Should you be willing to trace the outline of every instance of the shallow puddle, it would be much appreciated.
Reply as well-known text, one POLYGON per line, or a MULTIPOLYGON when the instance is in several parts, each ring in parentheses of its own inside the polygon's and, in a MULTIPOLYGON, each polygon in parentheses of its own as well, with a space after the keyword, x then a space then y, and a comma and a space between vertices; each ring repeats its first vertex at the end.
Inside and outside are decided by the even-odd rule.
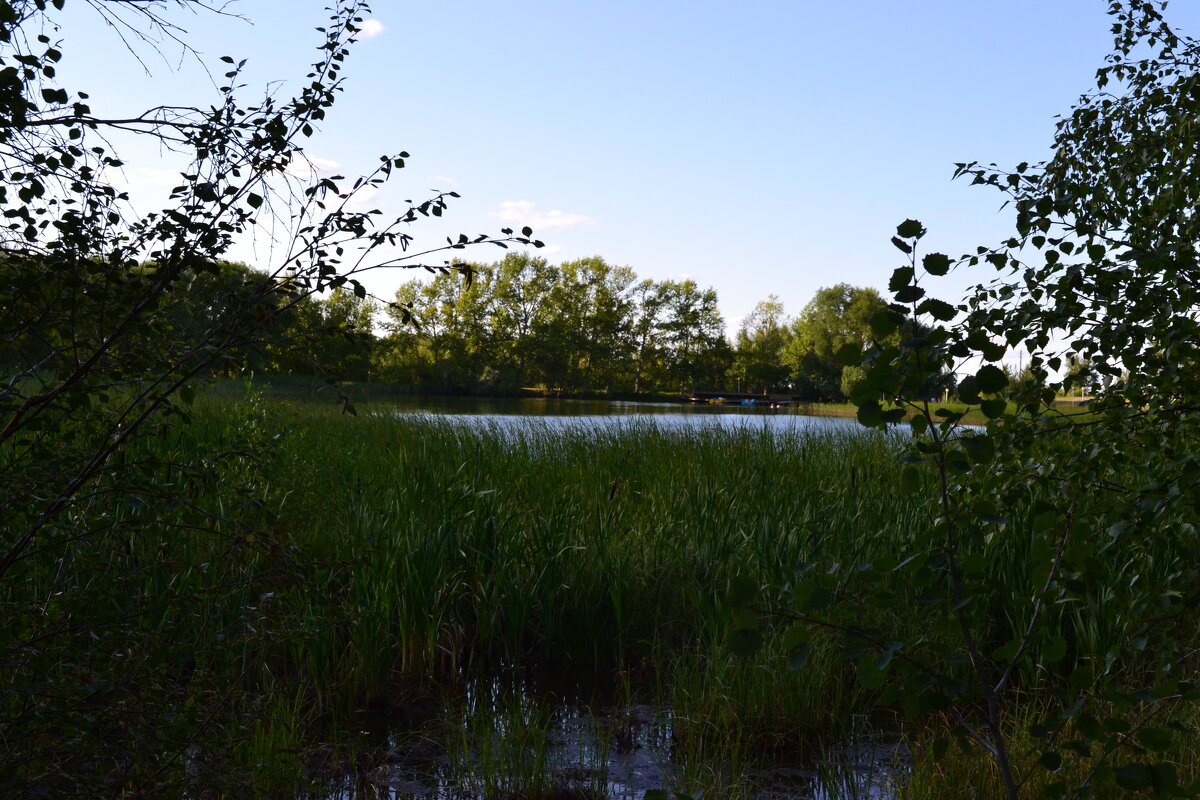
POLYGON ((388 725, 376 764, 363 773, 338 780, 324 795, 324 800, 360 800, 424 798, 442 800, 640 800, 651 790, 747 800, 889 800, 907 771, 907 755, 898 738, 862 721, 854 726, 848 742, 831 747, 807 763, 773 762, 764 757, 737 759, 743 763, 695 763, 681 739, 693 721, 678 719, 671 709, 643 704, 603 707, 534 698, 524 686, 503 686, 477 683, 459 701, 448 703, 417 721, 406 719, 388 725))

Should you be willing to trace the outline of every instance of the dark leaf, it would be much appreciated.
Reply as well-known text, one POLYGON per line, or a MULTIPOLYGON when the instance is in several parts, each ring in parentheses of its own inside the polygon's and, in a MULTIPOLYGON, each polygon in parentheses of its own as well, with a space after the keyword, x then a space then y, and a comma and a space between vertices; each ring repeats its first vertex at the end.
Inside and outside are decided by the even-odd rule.
MULTIPOLYGON (((976 376, 967 376, 959 382, 957 389, 960 400, 965 403, 970 404, 977 404, 980 400, 978 382, 976 376)), ((938 412, 940 416, 945 409, 939 409, 938 412)))
POLYGON ((1048 662, 1053 663, 1060 661, 1066 656, 1068 647, 1065 637, 1059 636, 1051 636, 1043 645, 1041 649, 1041 654, 1044 660, 1048 662))
POLYGON ((1002 399, 987 399, 980 402, 980 409, 983 414, 990 419, 996 419, 1000 417, 1005 413, 1007 406, 1007 402, 1002 399))
POLYGON ((948 273, 950 266, 950 260, 948 256, 940 253, 928 253, 922 260, 922 265, 926 272, 935 276, 941 276, 948 273))
POLYGON ((987 364, 980 368, 976 375, 979 391, 985 393, 995 393, 1001 391, 1008 383, 1008 379, 1004 372, 999 368, 991 364, 987 364))
POLYGON ((910 267, 901 267, 894 270, 889 281, 889 291, 894 292, 912 284, 916 272, 910 267))
POLYGON ((1039 762, 1042 767, 1050 771, 1056 771, 1061 768, 1063 761, 1062 757, 1058 752, 1052 751, 1047 751, 1042 753, 1039 762))
POLYGON ((863 355, 861 347, 856 343, 852 342, 848 342, 839 349, 837 356, 840 362, 848 366, 860 366, 863 362, 863 355))
POLYGON ((1157 727, 1148 727, 1137 730, 1136 737, 1141 745, 1152 751, 1161 752, 1169 750, 1175 737, 1169 729, 1157 727))
POLYGON ((957 309, 947 302, 934 298, 927 298, 917 308, 917 313, 924 314, 929 314, 935 319, 939 321, 947 322, 953 319, 957 314, 957 309))
POLYGON ((1140 764, 1128 764, 1113 768, 1113 774, 1118 785, 1122 788, 1133 791, 1138 791, 1150 788, 1152 780, 1150 770, 1147 766, 1140 764))
POLYGON ((857 418, 860 423, 867 427, 879 427, 883 420, 881 408, 878 401, 872 400, 860 405, 857 410, 857 418))

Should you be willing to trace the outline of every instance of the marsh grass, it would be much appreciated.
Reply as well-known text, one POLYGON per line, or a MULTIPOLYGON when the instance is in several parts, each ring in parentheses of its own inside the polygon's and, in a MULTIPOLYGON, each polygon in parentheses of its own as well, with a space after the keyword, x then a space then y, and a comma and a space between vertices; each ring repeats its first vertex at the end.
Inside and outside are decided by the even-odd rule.
MULTIPOLYGON (((553 797, 556 791, 600 792, 599 769, 581 771, 566 789, 549 756, 557 702, 537 690, 511 692, 488 705, 470 704, 466 685, 507 671, 576 677, 576 706, 655 707, 671 715, 669 751, 677 790, 733 797, 747 790, 740 777, 764 763, 818 763, 879 695, 861 688, 837 635, 817 632, 805 668, 791 673, 780 642, 773 639, 753 658, 734 657, 728 647, 735 588, 783 586, 800 563, 860 564, 906 554, 930 524, 918 499, 899 490, 895 438, 858 431, 674 428, 637 424, 561 428, 541 424, 469 425, 432 417, 398 416, 380 402, 350 418, 333 405, 268 400, 253 394, 246 398, 200 397, 191 410, 192 419, 131 450, 130 458, 156 463, 190 500, 176 510, 118 504, 104 512, 162 534, 130 537, 118 548, 105 551, 115 607, 144 598, 188 598, 184 603, 154 605, 140 623, 175 672, 209 681, 212 707, 239 744, 191 760, 214 773, 245 774, 263 795, 289 794, 315 774, 378 767, 386 747, 364 762, 359 726, 364 709, 403 718, 432 697, 449 704, 423 737, 435 737, 469 780, 472 797, 553 797)), ((937 797, 939 789, 986 777, 988 766, 979 754, 962 754, 937 765, 915 757, 907 797, 937 797)), ((1100 597, 1092 607, 1055 609, 1049 625, 1072 624, 1079 658, 1098 658, 1113 635, 1100 597)), ((1001 542, 989 568, 997 585, 1022 585, 1038 559, 1015 534, 1001 542)), ((913 603, 898 603, 862 623, 899 630, 921 630, 925 613, 913 603)), ((622 744, 620 727, 607 726, 589 744, 597 761, 622 744)), ((30 571, 36 594, 47 594, 54 582, 52 560, 45 572, 30 571)), ((1019 600, 991 614, 999 629, 1020 616, 1019 600)), ((1010 530, 1030 524, 1017 516, 1010 530)))
MULTIPOLYGON (((780 651, 768 650, 755 660, 736 659, 727 649, 730 588, 739 581, 765 587, 787 582, 796 564, 835 553, 852 562, 904 541, 922 518, 887 491, 894 441, 854 431, 782 434, 762 430, 668 429, 638 424, 560 429, 539 425, 469 427, 437 419, 373 413, 353 418, 313 404, 277 403, 248 409, 226 398, 200 399, 191 422, 156 443, 158 448, 205 453, 226 451, 233 428, 272 444, 267 463, 222 465, 256 488, 253 496, 231 501, 226 484, 202 487, 220 497, 225 514, 217 528, 235 539, 236 558, 263 577, 244 598, 266 632, 244 661, 258 666, 263 687, 286 685, 306 699, 290 712, 297 726, 334 731, 360 707, 406 704, 401 688, 415 680, 453 685, 464 675, 487 673, 502 664, 535 665, 541 670, 622 677, 621 700, 674 708, 679 752, 690 763, 748 764, 763 754, 796 753, 843 728, 846 711, 863 699, 830 643, 801 674, 787 674, 780 651), (269 531, 256 543, 252 530, 269 531)), ((180 561, 204 564, 212 553, 190 552, 180 561)), ((191 566, 175 581, 195 578, 191 566)))
MULTIPOLYGON (((907 517, 878 479, 890 460, 887 440, 851 433, 781 435, 755 431, 667 431, 648 426, 558 431, 534 425, 518 429, 472 428, 431 419, 346 419, 295 408, 282 461, 271 468, 277 482, 289 487, 278 505, 276 527, 318 564, 319 593, 337 597, 354 610, 335 627, 344 641, 329 649, 344 688, 350 676, 364 690, 389 673, 446 673, 495 660, 553 662, 603 670, 641 664, 653 654, 712 644, 726 634, 723 601, 735 579, 747 579, 763 585, 785 582, 796 563, 835 551, 850 562, 905 538, 907 525, 923 524, 916 514, 907 517), (847 482, 861 486, 852 496, 843 490, 847 482)), ((303 614, 322 613, 304 596, 303 614)))

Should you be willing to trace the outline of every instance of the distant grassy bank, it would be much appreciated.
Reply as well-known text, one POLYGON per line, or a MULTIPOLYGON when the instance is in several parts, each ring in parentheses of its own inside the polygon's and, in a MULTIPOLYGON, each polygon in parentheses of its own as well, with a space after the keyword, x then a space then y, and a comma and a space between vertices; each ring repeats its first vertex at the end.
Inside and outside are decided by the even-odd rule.
MULTIPOLYGON (((249 382, 255 389, 274 397, 304 399, 328 399, 331 404, 340 397, 356 403, 384 402, 399 397, 435 397, 440 395, 425 388, 375 382, 346 382, 331 384, 320 378, 307 376, 260 375, 249 382)), ((456 398, 475 397, 482 399, 533 398, 625 401, 686 404, 689 399, 678 394, 663 393, 623 394, 598 393, 566 395, 539 387, 524 387, 518 392, 507 394, 467 395, 463 394, 449 395, 456 398)), ((790 412, 818 416, 855 417, 858 409, 853 403, 809 403, 797 400, 783 410, 790 412)), ((986 425, 987 419, 977 407, 950 401, 930 405, 964 414, 962 422, 969 425, 986 425)), ((218 396, 235 397, 244 394, 247 384, 245 379, 220 379, 209 392, 218 396)), ((1087 398, 1078 399, 1064 398, 1056 402, 1055 407, 1065 414, 1086 413, 1087 398)), ((1017 409, 1010 403, 1009 413, 1017 409)))

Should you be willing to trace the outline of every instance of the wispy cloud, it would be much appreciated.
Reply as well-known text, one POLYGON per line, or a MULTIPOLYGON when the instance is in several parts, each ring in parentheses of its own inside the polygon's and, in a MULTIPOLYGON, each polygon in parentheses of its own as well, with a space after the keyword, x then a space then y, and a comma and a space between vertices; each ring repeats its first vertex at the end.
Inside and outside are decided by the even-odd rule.
POLYGON ((375 186, 363 186, 355 192, 351 198, 347 201, 347 205, 351 207, 361 207, 372 203, 380 191, 375 186))
POLYGON ((370 18, 359 24, 360 32, 357 36, 362 39, 368 39, 373 38, 383 33, 388 29, 377 19, 370 18))
POLYGON ((455 188, 459 186, 459 181, 451 177, 438 175, 432 177, 432 180, 437 183, 455 188))
POLYGON ((286 170, 289 174, 303 178, 314 177, 318 174, 332 172, 341 169, 342 165, 337 161, 304 153, 295 153, 286 170))
POLYGON ((535 203, 528 201, 507 201, 500 203, 496 211, 488 212, 488 216, 495 218, 514 226, 529 226, 536 232, 546 231, 560 232, 582 225, 595 223, 595 219, 584 215, 566 213, 560 210, 542 211, 537 209, 535 203))
POLYGON ((342 165, 337 161, 316 156, 309 156, 308 160, 314 169, 320 172, 327 172, 341 169, 342 165))

